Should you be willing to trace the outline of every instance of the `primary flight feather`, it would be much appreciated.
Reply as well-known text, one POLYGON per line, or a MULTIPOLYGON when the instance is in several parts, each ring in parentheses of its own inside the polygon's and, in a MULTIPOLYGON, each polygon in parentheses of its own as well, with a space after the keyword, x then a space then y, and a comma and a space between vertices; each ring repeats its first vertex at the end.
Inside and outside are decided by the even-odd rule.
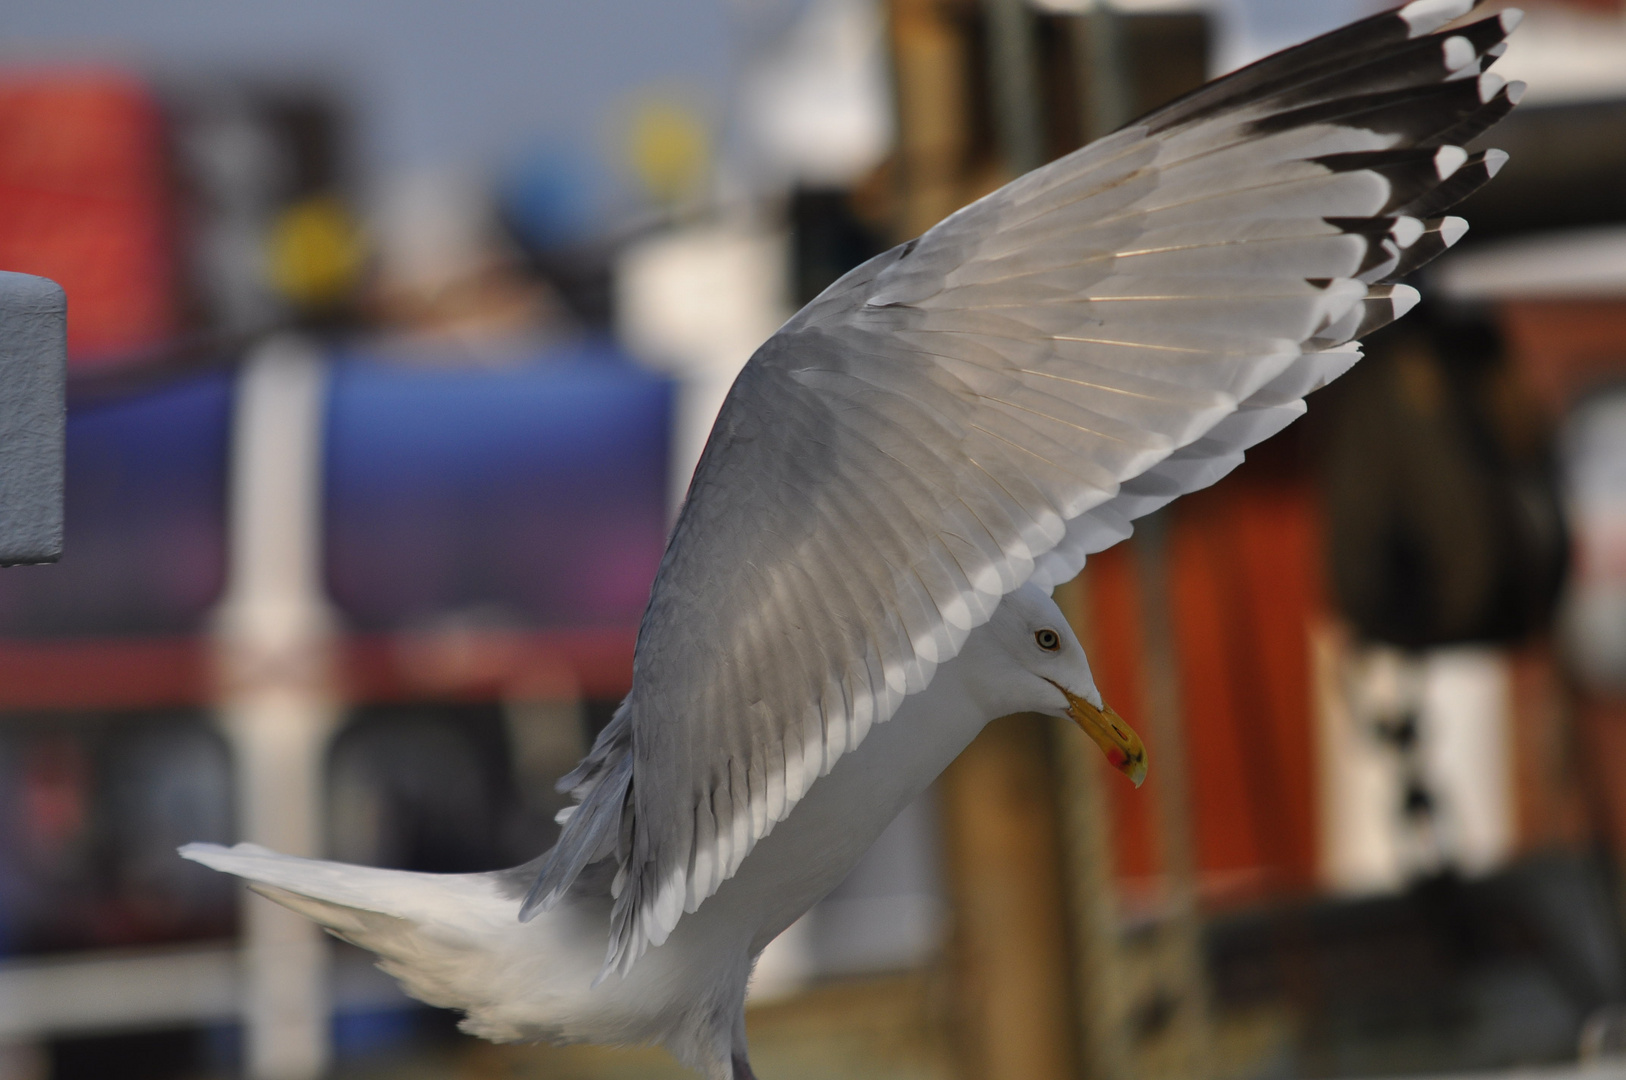
POLYGON ((1454 244, 1467 226, 1442 212, 1492 177, 1506 156, 1461 148, 1511 109, 1523 87, 1487 72, 1519 16, 1512 10, 1458 27, 1472 0, 1418 0, 1260 61, 1011 183, 844 276, 782 327, 747 363, 722 408, 668 545, 639 631, 631 691, 583 764, 563 782, 577 800, 556 846, 532 867, 449 879, 310 863, 256 850, 188 847, 188 856, 273 887, 277 898, 370 948, 423 999, 467 1010, 471 1029, 494 1036, 666 1042, 685 1061, 718 1077, 747 1077, 742 1015, 745 978, 761 947, 836 883, 890 818, 991 718, 1018 709, 1072 715, 1123 770, 1144 773, 1140 742, 1100 700, 1084 656, 1046 594, 1081 569, 1086 557, 1130 535, 1133 519, 1224 476, 1252 446, 1303 414, 1303 397, 1356 362, 1358 337, 1405 312, 1417 294, 1394 281, 1454 244), (531 962, 490 953, 530 948, 531 962))

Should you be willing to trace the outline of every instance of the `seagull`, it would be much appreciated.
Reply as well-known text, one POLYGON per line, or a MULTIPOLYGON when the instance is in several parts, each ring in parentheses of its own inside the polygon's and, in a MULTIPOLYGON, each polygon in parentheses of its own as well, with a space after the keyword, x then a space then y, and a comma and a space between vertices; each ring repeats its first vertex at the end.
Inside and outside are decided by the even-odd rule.
POLYGON ((253 888, 369 951, 417 999, 464 1012, 464 1030, 494 1040, 660 1044, 710 1080, 751 1079, 744 1023, 746 983, 761 949, 842 880, 882 830, 993 718, 1022 711, 1070 718, 1137 785, 1148 769, 1142 740, 1101 698, 1080 643, 1049 595, 1093 554, 1129 536, 1133 520, 1229 473, 1248 450, 1304 413, 1304 398, 1359 359, 1358 337, 1402 315, 1419 297, 1398 280, 1458 241, 1467 223, 1442 213, 1495 175, 1507 155, 1462 148, 1512 109, 1524 87, 1488 71, 1521 16, 1512 8, 1469 23, 1475 0, 1417 0, 1258 61, 1010 183, 842 277, 777 331, 742 369, 721 410, 666 548, 637 637, 631 690, 580 765, 559 783, 572 797, 557 844, 533 862, 493 874, 431 875, 295 858, 254 846, 186 845, 183 856, 248 880, 253 888))

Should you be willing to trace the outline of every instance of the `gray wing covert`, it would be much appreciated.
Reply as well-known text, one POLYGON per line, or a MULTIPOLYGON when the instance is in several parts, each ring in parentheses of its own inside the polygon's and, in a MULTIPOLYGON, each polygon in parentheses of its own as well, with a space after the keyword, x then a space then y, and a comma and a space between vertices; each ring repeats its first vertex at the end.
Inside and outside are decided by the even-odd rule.
POLYGON ((1495 151, 1472 156, 1455 146, 1507 113, 1520 88, 1486 73, 1517 13, 1439 31, 1473 5, 1467 0, 1420 0, 1262 61, 1004 187, 845 277, 790 321, 751 359, 726 399, 670 542, 639 634, 633 688, 615 725, 631 769, 596 750, 582 776, 615 776, 614 786, 581 782, 582 799, 527 906, 560 894, 583 861, 614 851, 620 863, 609 965, 623 970, 710 895, 819 777, 934 675, 1009 592, 1031 579, 1050 586, 1077 574, 1086 556, 1128 535, 1134 518, 1225 474, 1249 447, 1303 413, 1303 397, 1358 358, 1355 338, 1405 311, 1416 294, 1390 282, 1451 245, 1466 226, 1438 213, 1495 173, 1495 151))

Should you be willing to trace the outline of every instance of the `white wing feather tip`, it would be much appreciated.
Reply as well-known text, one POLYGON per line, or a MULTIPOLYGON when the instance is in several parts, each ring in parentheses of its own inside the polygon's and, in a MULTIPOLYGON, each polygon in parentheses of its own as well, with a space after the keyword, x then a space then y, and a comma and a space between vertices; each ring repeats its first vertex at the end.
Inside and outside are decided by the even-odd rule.
POLYGON ((1505 93, 1508 100, 1511 104, 1516 106, 1522 99, 1527 89, 1527 84, 1521 80, 1513 80, 1506 84, 1505 93))
MULTIPOLYGON (((1499 16, 1500 25, 1504 35, 1512 33, 1523 21, 1525 14, 1523 10, 1515 7, 1503 9, 1499 16)), ((1498 43, 1498 46, 1505 50, 1505 43, 1498 43)))
POLYGON ((1448 248, 1453 246, 1469 231, 1469 224, 1465 219, 1458 216, 1447 216, 1441 220, 1439 227, 1439 233, 1444 244, 1448 248))
POLYGON ((1477 0, 1415 0, 1399 9, 1397 13, 1408 25, 1409 38, 1417 38, 1429 33, 1468 13, 1476 6, 1477 0))
POLYGON ((1439 147, 1434 156, 1434 162, 1438 180, 1443 181, 1455 174, 1467 161, 1469 156, 1466 150, 1457 146, 1448 145, 1439 147))
MULTIPOLYGON (((1479 76, 1478 83, 1478 96, 1481 104, 1487 104, 1493 100, 1499 92, 1510 85, 1505 79, 1495 72, 1487 72, 1479 76)), ((1510 96, 1510 100, 1517 105, 1517 99, 1510 96)))
POLYGON ((1390 303, 1393 309, 1394 318, 1399 319, 1415 307, 1421 298, 1420 292, 1413 287, 1403 284, 1396 284, 1391 287, 1390 303))
POLYGON ((1447 71, 1457 72, 1476 62, 1479 58, 1479 54, 1472 43, 1464 36, 1454 35, 1446 38, 1442 44, 1442 54, 1443 64, 1447 71))
POLYGON ((1426 226, 1420 219, 1409 216, 1396 217, 1395 224, 1391 227, 1390 234, 1401 249, 1409 248, 1426 232, 1426 226))
POLYGON ((1488 176, 1494 178, 1510 158, 1507 152, 1493 148, 1484 151, 1483 166, 1488 176))

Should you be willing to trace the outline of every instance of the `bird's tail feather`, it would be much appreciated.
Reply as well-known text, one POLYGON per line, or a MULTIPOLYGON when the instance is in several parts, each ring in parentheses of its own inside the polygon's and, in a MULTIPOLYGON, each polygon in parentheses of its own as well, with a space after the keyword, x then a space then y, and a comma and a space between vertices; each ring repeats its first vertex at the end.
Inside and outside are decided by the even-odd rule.
POLYGON ((287 856, 256 845, 189 844, 179 850, 183 857, 245 879, 256 892, 318 923, 334 935, 377 954, 380 968, 400 981, 407 993, 429 1004, 466 1011, 465 1030, 497 1041, 571 1037, 571 1017, 602 962, 603 930, 594 944, 586 923, 603 924, 609 902, 561 911, 556 917, 522 924, 518 918, 520 900, 534 867, 490 874, 439 875, 373 868, 287 856), (523 1017, 504 1007, 509 1004, 523 1004, 523 1017))

